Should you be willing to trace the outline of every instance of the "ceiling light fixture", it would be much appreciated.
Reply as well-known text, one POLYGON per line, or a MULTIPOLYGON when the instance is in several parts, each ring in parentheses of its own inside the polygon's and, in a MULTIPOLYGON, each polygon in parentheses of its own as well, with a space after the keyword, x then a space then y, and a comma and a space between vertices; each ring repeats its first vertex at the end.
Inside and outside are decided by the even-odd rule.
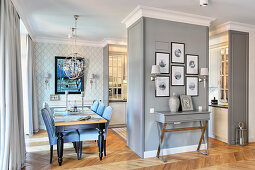
POLYGON ((78 57, 78 53, 76 41, 77 41, 77 21, 79 17, 78 15, 74 15, 75 22, 74 26, 71 30, 72 32, 67 36, 71 39, 73 39, 72 52, 72 53, 69 58, 68 56, 66 59, 63 63, 63 69, 66 75, 69 79, 77 79, 81 78, 84 74, 85 67, 83 58, 78 57))
POLYGON ((207 6, 208 4, 208 0, 200 0, 200 6, 207 6))

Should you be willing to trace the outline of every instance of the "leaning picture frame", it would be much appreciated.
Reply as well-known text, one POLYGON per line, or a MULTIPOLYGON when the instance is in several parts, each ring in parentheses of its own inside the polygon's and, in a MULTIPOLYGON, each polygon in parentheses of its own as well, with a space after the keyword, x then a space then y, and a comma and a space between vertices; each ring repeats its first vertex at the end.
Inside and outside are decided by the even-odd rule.
POLYGON ((180 95, 181 107, 183 112, 188 111, 193 111, 194 110, 191 96, 187 95, 180 95))

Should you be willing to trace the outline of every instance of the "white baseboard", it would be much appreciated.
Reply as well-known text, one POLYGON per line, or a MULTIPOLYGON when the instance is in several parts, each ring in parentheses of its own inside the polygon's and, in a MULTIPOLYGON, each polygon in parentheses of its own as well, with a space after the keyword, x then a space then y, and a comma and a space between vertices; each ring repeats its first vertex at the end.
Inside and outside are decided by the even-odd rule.
POLYGON ((216 136, 216 134, 214 139, 227 143, 228 143, 228 138, 227 138, 220 136, 216 136))
POLYGON ((255 137, 249 137, 248 141, 249 143, 254 142, 255 142, 255 137))
MULTIPOLYGON (((172 148, 162 149, 161 152, 163 152, 163 155, 168 155, 175 154, 179 153, 188 152, 196 151, 197 150, 197 146, 199 145, 190 145, 188 146, 178 147, 172 148)), ((158 150, 154 150, 152 151, 148 151, 144 152, 144 158, 156 157, 157 151, 158 150)), ((202 144, 201 146, 201 150, 206 149, 206 144, 202 144)))

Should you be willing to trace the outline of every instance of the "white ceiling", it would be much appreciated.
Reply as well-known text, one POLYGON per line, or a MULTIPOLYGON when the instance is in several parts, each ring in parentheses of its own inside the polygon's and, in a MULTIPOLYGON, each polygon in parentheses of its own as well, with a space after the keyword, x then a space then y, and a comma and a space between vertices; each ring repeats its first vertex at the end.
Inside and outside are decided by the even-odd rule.
POLYGON ((205 7, 199 7, 199 0, 12 0, 29 31, 35 39, 42 38, 62 39, 66 38, 73 23, 73 15, 80 15, 78 23, 78 31, 79 39, 96 42, 102 41, 104 39, 111 39, 122 40, 126 39, 126 29, 124 24, 120 23, 137 5, 141 5, 166 9, 217 18, 215 23, 222 23, 228 21, 238 22, 255 25, 255 17, 254 13, 255 9, 255 0, 209 0, 209 6, 205 7))

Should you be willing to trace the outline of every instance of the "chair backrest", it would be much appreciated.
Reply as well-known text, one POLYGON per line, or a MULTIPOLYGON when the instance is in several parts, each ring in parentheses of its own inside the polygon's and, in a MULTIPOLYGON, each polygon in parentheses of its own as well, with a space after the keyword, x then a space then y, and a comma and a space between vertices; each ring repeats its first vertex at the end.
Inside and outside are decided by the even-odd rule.
POLYGON ((102 117, 109 121, 111 120, 113 110, 111 106, 107 106, 109 107, 106 107, 103 113, 102 117))
POLYGON ((107 133, 110 122, 112 116, 113 110, 111 106, 107 106, 109 107, 106 107, 102 116, 103 118, 107 120, 107 122, 105 128, 105 132, 104 135, 105 133, 104 137, 106 141, 106 139, 107 133))
POLYGON ((45 108, 41 110, 41 113, 46 127, 48 135, 50 145, 53 145, 54 141, 55 132, 55 128, 54 124, 53 124, 51 119, 50 114, 47 110, 46 108, 45 108))
POLYGON ((91 110, 95 112, 96 112, 98 107, 99 103, 98 101, 94 101, 93 105, 91 106, 91 110))
POLYGON ((101 116, 102 116, 102 115, 104 111, 105 106, 104 105, 103 103, 100 103, 97 109, 96 113, 101 116))
POLYGON ((52 124, 54 124, 53 111, 49 106, 49 104, 45 102, 45 109, 48 111, 51 118, 52 124))

